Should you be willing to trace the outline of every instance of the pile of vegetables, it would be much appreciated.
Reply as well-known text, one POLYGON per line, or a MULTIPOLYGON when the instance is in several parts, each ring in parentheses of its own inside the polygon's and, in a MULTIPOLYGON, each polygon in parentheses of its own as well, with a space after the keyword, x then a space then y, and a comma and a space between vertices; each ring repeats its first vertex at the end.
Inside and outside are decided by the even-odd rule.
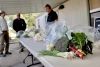
POLYGON ((88 53, 93 54, 92 51, 93 47, 92 46, 92 42, 88 40, 88 37, 84 34, 86 33, 81 32, 83 33, 74 33, 72 32, 71 34, 72 38, 69 42, 67 48, 68 51, 72 51, 76 53, 77 55, 83 59, 84 56, 88 54, 88 53))
POLYGON ((92 52, 93 47, 92 46, 92 42, 88 40, 88 38, 85 33, 81 32, 82 33, 73 33, 72 31, 71 35, 72 39, 70 40, 68 40, 68 36, 66 34, 66 36, 63 40, 61 39, 63 41, 61 45, 63 47, 59 47, 61 48, 59 49, 56 49, 57 44, 56 46, 53 44, 51 44, 47 45, 47 50, 40 51, 39 55, 42 56, 54 56, 61 57, 69 59, 71 59, 77 56, 83 59, 85 58, 83 57, 90 53, 90 54, 94 54, 92 52), (60 49, 62 48, 64 48, 64 52, 63 53, 60 49))
POLYGON ((33 38, 35 41, 43 41, 44 40, 44 36, 45 36, 43 31, 39 31, 41 32, 35 32, 35 34, 33 38))
POLYGON ((56 50, 49 51, 45 50, 41 51, 40 50, 39 56, 51 56, 60 57, 64 58, 71 59, 75 58, 75 53, 73 52, 60 52, 56 50))
POLYGON ((75 58, 75 53, 73 52, 61 52, 57 50, 55 50, 55 48, 54 44, 51 44, 47 45, 47 50, 40 51, 39 57, 40 56, 50 56, 63 57, 64 58, 71 59, 75 58))

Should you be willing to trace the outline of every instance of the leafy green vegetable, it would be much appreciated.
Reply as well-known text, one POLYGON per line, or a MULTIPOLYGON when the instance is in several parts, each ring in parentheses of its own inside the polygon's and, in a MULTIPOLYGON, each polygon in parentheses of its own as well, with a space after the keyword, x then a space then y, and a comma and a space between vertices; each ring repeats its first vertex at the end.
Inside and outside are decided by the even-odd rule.
POLYGON ((74 33, 72 32, 71 34, 72 38, 71 42, 75 45, 77 49, 81 49, 82 51, 82 48, 85 44, 87 39, 87 35, 86 37, 85 33, 74 33))
POLYGON ((39 33, 39 30, 37 30, 36 29, 35 34, 39 33))
POLYGON ((39 52, 39 56, 51 56, 60 57, 64 54, 63 53, 56 50, 51 51, 43 50, 39 52))

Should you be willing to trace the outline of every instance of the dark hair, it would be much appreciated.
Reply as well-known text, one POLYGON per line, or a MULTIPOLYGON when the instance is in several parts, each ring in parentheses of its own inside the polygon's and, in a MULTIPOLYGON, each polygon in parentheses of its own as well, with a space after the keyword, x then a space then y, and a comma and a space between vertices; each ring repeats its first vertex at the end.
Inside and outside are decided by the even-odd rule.
POLYGON ((51 6, 48 4, 47 3, 45 7, 47 7, 51 9, 51 6))

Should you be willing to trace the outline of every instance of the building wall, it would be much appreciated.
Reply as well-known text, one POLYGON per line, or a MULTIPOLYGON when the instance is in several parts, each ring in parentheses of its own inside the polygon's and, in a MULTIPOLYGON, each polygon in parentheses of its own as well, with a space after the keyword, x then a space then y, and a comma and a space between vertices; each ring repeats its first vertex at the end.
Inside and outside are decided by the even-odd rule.
POLYGON ((47 13, 43 13, 42 15, 37 18, 36 19, 36 29, 38 29, 42 28, 40 29, 45 30, 45 26, 47 13), (39 28, 39 27, 40 27, 41 28, 39 28))
POLYGON ((100 0, 90 0, 90 9, 92 10, 93 9, 100 8, 100 0))
POLYGON ((98 17, 100 17, 100 12, 97 11, 100 11, 100 0, 89 0, 90 2, 90 7, 91 19, 91 26, 94 26, 94 19, 98 17))
MULTIPOLYGON (((87 0, 70 0, 68 1, 63 4, 65 7, 64 9, 60 10, 57 11, 59 16, 59 19, 62 19, 66 20, 70 27, 73 27, 77 25, 81 25, 85 26, 89 25, 89 15, 88 2, 87 0)), ((58 6, 57 8, 54 9, 57 10, 58 6)))

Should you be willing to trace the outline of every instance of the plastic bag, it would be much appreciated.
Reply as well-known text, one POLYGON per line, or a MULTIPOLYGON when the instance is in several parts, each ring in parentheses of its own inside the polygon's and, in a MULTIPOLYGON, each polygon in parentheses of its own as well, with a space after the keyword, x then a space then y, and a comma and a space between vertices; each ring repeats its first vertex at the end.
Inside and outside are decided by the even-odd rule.
POLYGON ((25 37, 26 38, 30 36, 28 36, 29 32, 24 32, 21 36, 21 37, 25 37))
POLYGON ((18 31, 16 35, 17 38, 21 38, 19 37, 25 32, 21 30, 22 31, 18 31))
POLYGON ((62 38, 64 35, 68 30, 66 22, 63 20, 59 20, 61 21, 55 22, 50 24, 50 26, 48 25, 47 24, 48 28, 46 30, 46 34, 47 32, 45 40, 46 41, 45 45, 52 44, 54 44, 55 45, 58 39, 62 38))
POLYGON ((99 40, 100 40, 100 34, 98 30, 98 29, 95 28, 90 26, 84 26, 78 25, 72 28, 66 33, 68 36, 68 38, 69 36, 71 40, 71 38, 70 35, 71 37, 71 32, 84 32, 87 36, 89 40, 95 43, 96 42, 99 40))
POLYGON ((54 22, 49 22, 46 24, 45 31, 45 37, 46 37, 50 34, 52 27, 54 24, 54 22))

